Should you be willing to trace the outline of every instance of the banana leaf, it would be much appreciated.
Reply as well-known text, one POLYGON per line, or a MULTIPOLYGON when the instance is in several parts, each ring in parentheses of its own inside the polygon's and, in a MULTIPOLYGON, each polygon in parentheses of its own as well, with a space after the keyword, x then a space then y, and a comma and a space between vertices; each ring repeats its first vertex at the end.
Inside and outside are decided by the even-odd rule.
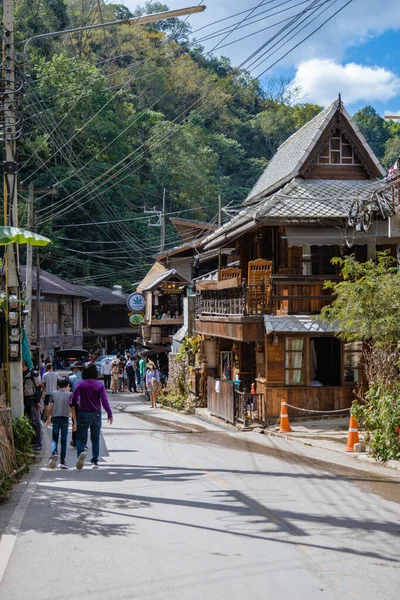
POLYGON ((27 244, 33 246, 46 246, 52 242, 48 238, 27 230, 14 227, 6 226, 0 226, 0 246, 4 246, 13 243, 23 244, 27 244))

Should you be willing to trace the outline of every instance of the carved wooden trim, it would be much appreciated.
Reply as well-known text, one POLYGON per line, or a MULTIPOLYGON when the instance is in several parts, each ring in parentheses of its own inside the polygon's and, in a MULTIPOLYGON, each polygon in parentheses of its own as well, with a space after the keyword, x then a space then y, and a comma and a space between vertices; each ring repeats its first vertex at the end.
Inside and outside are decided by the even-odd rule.
POLYGON ((376 167, 372 162, 368 153, 364 148, 358 137, 347 123, 347 119, 338 111, 337 111, 326 128, 323 135, 318 142, 310 154, 301 171, 301 175, 306 178, 311 169, 317 164, 323 147, 338 128, 350 144, 355 154, 359 159, 363 167, 371 178, 373 178, 380 175, 376 167))

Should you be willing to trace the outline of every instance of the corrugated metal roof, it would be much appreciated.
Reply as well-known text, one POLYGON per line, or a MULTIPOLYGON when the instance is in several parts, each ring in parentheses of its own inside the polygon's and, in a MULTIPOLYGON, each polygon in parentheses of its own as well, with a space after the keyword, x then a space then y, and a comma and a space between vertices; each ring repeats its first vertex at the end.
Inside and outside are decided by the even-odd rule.
POLYGON ((126 306, 126 302, 128 295, 124 293, 115 293, 113 289, 101 286, 77 286, 91 299, 101 304, 116 305, 121 305, 126 306))
POLYGON ((275 194, 259 204, 253 218, 257 221, 266 217, 273 218, 298 219, 311 218, 341 218, 347 216, 351 205, 354 199, 369 198, 374 190, 381 185, 380 182, 368 180, 339 181, 335 180, 304 180, 297 177, 275 194))
POLYGON ((274 333, 327 333, 338 332, 339 328, 337 324, 331 326, 327 323, 316 319, 311 316, 296 315, 278 316, 265 315, 264 318, 265 329, 267 334, 274 333))
POLYGON ((143 291, 151 291, 163 282, 168 281, 172 279, 176 279, 183 284, 189 284, 189 282, 182 276, 178 273, 176 269, 170 269, 161 275, 148 286, 143 291))
POLYGON ((369 198, 374 190, 382 186, 382 182, 369 180, 306 180, 299 178, 295 178, 276 193, 266 198, 254 206, 249 207, 240 213, 224 226, 206 238, 203 244, 205 249, 209 249, 237 236, 241 233, 267 223, 269 219, 282 219, 282 222, 299 219, 342 218, 347 216, 351 205, 355 198, 369 198))
MULTIPOLYGON (((331 120, 340 106, 338 99, 291 136, 280 146, 246 199, 245 204, 254 204, 263 196, 269 195, 298 175, 301 169, 331 120)), ((357 126, 342 105, 341 111, 371 159, 380 174, 384 175, 385 171, 357 126)))
MULTIPOLYGON (((89 296, 85 291, 80 288, 80 286, 76 286, 40 268, 40 283, 41 293, 53 295, 59 295, 74 296, 88 298, 89 296)), ((32 272, 32 289, 36 291, 37 274, 36 267, 33 267, 32 272)), ((23 264, 20 268, 20 274, 22 282, 26 282, 26 268, 23 264)))
POLYGON ((164 273, 167 272, 166 267, 157 261, 153 265, 140 283, 137 287, 137 292, 142 292, 148 287, 164 273))

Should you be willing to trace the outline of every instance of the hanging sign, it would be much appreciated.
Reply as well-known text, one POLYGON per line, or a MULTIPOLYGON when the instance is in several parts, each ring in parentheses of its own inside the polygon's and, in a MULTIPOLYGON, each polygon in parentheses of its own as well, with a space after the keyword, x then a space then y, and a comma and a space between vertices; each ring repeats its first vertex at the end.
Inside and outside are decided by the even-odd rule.
POLYGON ((129 295, 127 301, 127 305, 130 311, 138 313, 142 312, 145 308, 146 302, 145 297, 142 293, 136 292, 129 295))
POLYGON ((136 327, 141 324, 142 324, 144 320, 144 316, 141 314, 132 314, 129 318, 129 322, 131 326, 136 327))

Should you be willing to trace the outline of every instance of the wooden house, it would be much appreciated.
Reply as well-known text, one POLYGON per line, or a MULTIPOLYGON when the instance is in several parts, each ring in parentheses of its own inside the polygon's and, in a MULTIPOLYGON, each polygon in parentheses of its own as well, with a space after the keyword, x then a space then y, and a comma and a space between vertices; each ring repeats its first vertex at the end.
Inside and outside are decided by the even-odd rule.
MULTIPOLYGON (((40 271, 39 285, 35 266, 33 272, 33 287, 31 346, 38 353, 43 353, 53 359, 56 349, 83 348, 83 314, 82 303, 88 297, 86 293, 74 285, 42 269, 40 271), (36 292, 39 286, 40 293, 36 292)), ((24 285, 26 279, 26 267, 21 265, 21 280, 24 285)))
POLYGON ((127 294, 122 292, 121 286, 116 285, 112 288, 101 286, 77 286, 85 296, 83 303, 83 347, 92 354, 108 354, 129 349, 137 335, 137 330, 130 326, 129 321, 127 303, 127 294))
POLYGON ((205 252, 234 245, 239 256, 239 264, 235 267, 220 270, 217 280, 198 280, 195 331, 202 335, 205 351, 209 359, 209 374, 217 378, 230 380, 239 379, 241 387, 249 389, 253 382, 262 398, 259 414, 261 420, 279 415, 281 399, 294 406, 317 410, 335 410, 350 406, 355 386, 362 379, 361 348, 359 343, 345 344, 335 336, 335 330, 316 318, 322 307, 331 302, 330 290, 324 289, 324 281, 339 279, 339 273, 331 261, 332 257, 353 253, 361 262, 374 256, 378 249, 390 248, 395 256, 400 240, 400 232, 388 221, 377 217, 365 232, 349 226, 349 214, 354 206, 371 198, 382 186, 381 179, 385 172, 363 136, 339 99, 324 110, 281 145, 246 199, 244 209, 228 223, 205 238, 201 250, 205 252))
POLYGON ((186 295, 189 282, 174 269, 167 270, 157 262, 136 289, 144 294, 146 299, 145 318, 144 324, 140 329, 139 343, 146 349, 161 353, 170 351, 172 338, 177 331, 181 328, 184 322, 183 315, 183 301, 186 295))

